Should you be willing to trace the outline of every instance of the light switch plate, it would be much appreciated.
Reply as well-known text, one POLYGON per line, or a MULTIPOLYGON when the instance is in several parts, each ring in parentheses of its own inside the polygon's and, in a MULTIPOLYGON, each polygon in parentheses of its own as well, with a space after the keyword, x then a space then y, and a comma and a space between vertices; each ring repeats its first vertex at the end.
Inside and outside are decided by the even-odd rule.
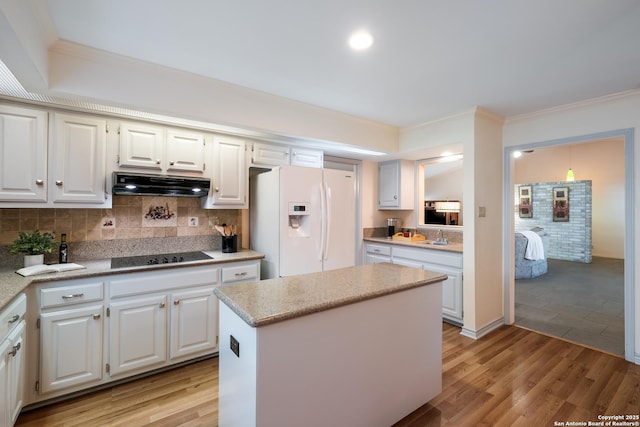
POLYGON ((478 216, 481 217, 486 217, 486 207, 482 206, 479 206, 478 216))

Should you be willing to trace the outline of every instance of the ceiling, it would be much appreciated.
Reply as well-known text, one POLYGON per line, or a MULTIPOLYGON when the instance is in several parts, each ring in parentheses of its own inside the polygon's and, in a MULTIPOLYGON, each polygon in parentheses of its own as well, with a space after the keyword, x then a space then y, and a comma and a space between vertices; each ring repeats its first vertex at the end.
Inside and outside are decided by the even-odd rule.
POLYGON ((59 39, 224 81, 297 101, 399 127, 407 127, 480 106, 507 117, 610 94, 640 88, 640 3, 636 0, 458 0, 446 1, 424 0, 309 0, 231 1, 213 0, 46 0, 45 19, 50 19, 59 39), (350 32, 362 28, 368 29, 375 39, 372 48, 363 52, 351 51, 346 42, 350 32))

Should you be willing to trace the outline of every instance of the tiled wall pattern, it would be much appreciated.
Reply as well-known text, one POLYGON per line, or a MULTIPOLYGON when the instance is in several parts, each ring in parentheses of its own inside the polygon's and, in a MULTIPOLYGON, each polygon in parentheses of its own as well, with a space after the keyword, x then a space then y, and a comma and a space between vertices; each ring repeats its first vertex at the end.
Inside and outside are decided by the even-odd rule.
POLYGON ((222 210, 209 210, 200 208, 200 199, 179 197, 123 196, 114 196, 112 209, 25 209, 21 208, 11 209, 0 209, 0 246, 9 245, 17 238, 19 231, 31 231, 37 228, 42 232, 55 231, 57 241, 62 233, 67 234, 67 241, 71 243, 131 239, 162 238, 167 237, 219 235, 212 225, 225 223, 238 225, 238 234, 242 233, 241 211, 236 209, 222 210), (163 213, 171 217, 163 220, 163 213))
POLYGON ((515 215, 515 231, 526 230, 536 227, 542 227, 550 236, 549 258, 576 261, 588 263, 592 262, 592 181, 588 180, 570 182, 556 182, 525 184, 532 186, 533 218, 520 218, 517 207, 518 199, 518 184, 514 190, 514 198, 516 205, 514 209, 515 215), (554 222, 552 213, 553 197, 553 187, 569 187, 569 222, 554 222))

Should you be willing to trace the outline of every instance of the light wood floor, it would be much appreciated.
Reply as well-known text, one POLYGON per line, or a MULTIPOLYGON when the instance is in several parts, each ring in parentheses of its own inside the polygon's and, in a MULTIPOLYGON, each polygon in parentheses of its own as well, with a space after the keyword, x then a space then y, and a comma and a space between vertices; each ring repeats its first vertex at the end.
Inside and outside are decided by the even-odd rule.
MULTIPOLYGON (((393 427, 437 426, 553 426, 555 421, 598 421, 598 415, 640 415, 640 367, 615 356, 513 326, 505 326, 477 341, 462 337, 459 328, 443 324, 443 393, 400 421, 393 427)), ((218 360, 214 358, 174 370, 25 413, 19 417, 17 426, 130 426, 217 426, 218 360)))

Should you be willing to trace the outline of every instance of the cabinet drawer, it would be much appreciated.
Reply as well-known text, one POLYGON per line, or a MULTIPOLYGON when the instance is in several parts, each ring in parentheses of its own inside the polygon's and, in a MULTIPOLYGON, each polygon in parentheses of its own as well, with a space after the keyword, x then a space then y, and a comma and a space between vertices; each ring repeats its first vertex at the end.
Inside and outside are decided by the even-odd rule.
POLYGON ((462 269, 462 254, 433 249, 429 249, 402 247, 393 247, 393 254, 394 260, 396 257, 420 261, 432 264, 438 264, 459 269, 462 269))
POLYGON ((117 276, 109 282, 109 290, 111 298, 121 297, 158 292, 165 292, 170 290, 218 283, 218 268, 209 266, 203 267, 187 267, 161 272, 145 272, 135 273, 117 276))
POLYGON ((222 283, 230 283, 240 281, 259 280, 258 263, 253 263, 249 264, 235 266, 225 267, 222 270, 222 283))
POLYGON ((40 308, 44 309, 46 308, 70 305, 102 300, 104 294, 103 290, 104 286, 102 281, 97 281, 93 282, 88 282, 66 286, 53 287, 40 289, 40 308))
POLYGON ((374 244, 366 244, 366 252, 372 254, 390 256, 391 254, 391 246, 382 245, 374 244))
POLYGON ((19 324, 20 320, 24 317, 26 310, 26 295, 22 293, 8 306, 0 312, 0 342, 11 329, 19 324))

